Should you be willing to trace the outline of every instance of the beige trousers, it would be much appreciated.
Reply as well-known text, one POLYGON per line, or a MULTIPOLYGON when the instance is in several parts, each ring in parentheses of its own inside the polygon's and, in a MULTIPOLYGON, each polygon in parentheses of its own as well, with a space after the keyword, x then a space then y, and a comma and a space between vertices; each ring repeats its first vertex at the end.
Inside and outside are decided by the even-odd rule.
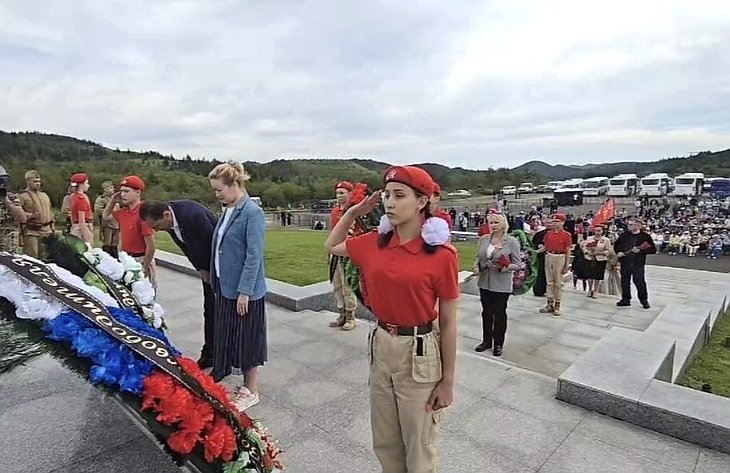
POLYGON ((344 263, 340 260, 337 265, 333 278, 333 290, 338 310, 339 311, 355 312, 357 306, 357 299, 349 286, 346 282, 344 271, 344 263))
POLYGON ((394 336, 379 327, 370 333, 369 345, 370 357, 370 378, 371 424, 374 451, 381 464, 383 473, 437 473, 437 444, 441 412, 426 412, 425 407, 435 387, 441 379, 442 371, 439 336, 434 332, 423 336, 424 355, 416 355, 416 336, 394 336))
MULTIPOLYGON (((155 289, 157 289, 156 272, 156 265, 154 257, 151 263, 149 273, 145 274, 152 284, 155 289)), ((142 263, 144 259, 143 255, 142 257, 136 257, 135 260, 140 263, 142 263)))
POLYGON ((555 254, 545 254, 545 273, 547 284, 547 299, 561 300, 563 284, 563 273, 562 271, 565 265, 565 255, 555 254))
POLYGON ((23 235, 22 239, 23 253, 34 258, 38 259, 42 259, 41 250, 40 240, 45 237, 50 235, 53 233, 48 233, 50 234, 40 236, 32 235, 23 235))

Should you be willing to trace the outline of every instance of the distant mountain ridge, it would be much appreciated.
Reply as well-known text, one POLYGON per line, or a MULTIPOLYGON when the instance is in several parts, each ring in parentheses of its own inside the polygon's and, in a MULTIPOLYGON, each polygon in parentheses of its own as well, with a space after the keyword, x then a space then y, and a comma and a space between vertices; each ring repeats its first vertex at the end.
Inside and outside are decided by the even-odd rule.
POLYGON ((640 176, 657 172, 665 172, 671 175, 680 174, 686 172, 703 172, 706 176, 730 177, 730 148, 722 151, 712 152, 707 151, 698 153, 688 157, 663 159, 651 162, 636 162, 596 163, 581 165, 553 165, 537 160, 533 160, 511 169, 514 172, 535 174, 549 180, 563 180, 571 178, 583 178, 601 176, 611 177, 623 173, 634 173, 640 176))

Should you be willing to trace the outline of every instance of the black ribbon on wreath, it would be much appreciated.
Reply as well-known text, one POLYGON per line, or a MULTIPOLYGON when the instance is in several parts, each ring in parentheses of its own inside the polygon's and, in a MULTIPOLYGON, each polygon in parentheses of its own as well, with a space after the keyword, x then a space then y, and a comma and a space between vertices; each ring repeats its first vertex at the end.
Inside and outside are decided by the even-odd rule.
POLYGON ((113 318, 104 304, 86 292, 63 281, 47 265, 6 252, 0 252, 0 263, 20 277, 75 311, 123 345, 152 363, 158 368, 175 379, 201 399, 208 403, 225 417, 236 433, 239 452, 249 453, 250 461, 248 467, 263 473, 262 459, 263 455, 258 445, 247 438, 245 427, 241 424, 239 416, 230 410, 202 387, 196 379, 181 369, 170 348, 155 338, 139 333, 120 323, 113 318))

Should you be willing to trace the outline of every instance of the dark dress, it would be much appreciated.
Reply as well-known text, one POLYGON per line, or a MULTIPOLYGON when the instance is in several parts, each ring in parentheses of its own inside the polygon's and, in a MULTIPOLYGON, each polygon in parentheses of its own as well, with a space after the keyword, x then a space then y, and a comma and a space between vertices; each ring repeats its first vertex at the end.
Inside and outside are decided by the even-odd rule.
POLYGON ((583 252, 579 245, 576 245, 574 251, 574 256, 572 264, 573 278, 582 280, 591 279, 590 274, 590 268, 589 261, 585 259, 583 252))
MULTIPOLYGON (((540 253, 537 255, 538 265, 538 271, 537 278, 533 286, 533 293, 535 296, 542 297, 546 295, 547 288, 547 284, 545 272, 545 253, 540 253)), ((532 239, 532 244, 535 249, 538 249, 540 245, 544 245, 547 229, 537 232, 532 239)))

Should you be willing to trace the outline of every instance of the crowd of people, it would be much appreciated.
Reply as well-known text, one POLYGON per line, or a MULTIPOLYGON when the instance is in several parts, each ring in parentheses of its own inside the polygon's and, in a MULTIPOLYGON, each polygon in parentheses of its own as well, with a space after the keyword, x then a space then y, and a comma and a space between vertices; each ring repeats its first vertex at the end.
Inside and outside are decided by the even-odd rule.
MULTIPOLYGON (((505 343, 508 301, 515 288, 514 273, 524 268, 523 249, 511 231, 517 228, 527 233, 538 256, 538 278, 532 289, 534 294, 547 299, 541 313, 560 317, 565 273, 572 269, 574 278, 586 280, 588 297, 596 300, 601 292, 619 295, 618 307, 631 306, 633 282, 641 307, 650 308, 644 273, 647 255, 657 251, 693 255, 706 250, 711 258, 730 250, 728 203, 699 198, 671 204, 656 202, 638 205, 632 216, 624 209, 601 222, 593 213, 575 216, 537 207, 514 214, 504 205, 481 214, 461 214, 441 208, 440 187, 425 170, 412 166, 392 166, 383 175, 383 189, 368 195, 355 192, 357 186, 344 180, 333 187, 338 204, 332 211, 331 231, 324 246, 330 255, 330 276, 339 313, 329 326, 347 331, 353 330, 358 302, 347 273, 347 260, 357 267, 361 299, 378 319, 368 336, 370 402, 373 448, 384 471, 436 471, 436 444, 442 411, 453 402, 456 358, 459 259, 451 242, 452 228, 478 227, 479 238, 474 267, 482 308, 482 340, 474 349, 501 357, 505 343), (378 208, 385 212, 376 231, 364 231, 359 220, 378 208)), ((219 218, 200 203, 187 200, 160 202, 141 199, 146 185, 139 176, 125 176, 117 186, 107 181, 92 207, 88 194, 92 183, 84 172, 69 177, 70 191, 64 210, 68 218, 67 231, 92 246, 96 226, 100 227, 103 249, 114 256, 121 250, 138 259, 150 280, 155 281, 153 232, 166 230, 200 274, 203 290, 204 343, 198 364, 225 386, 234 404, 243 411, 259 402, 258 369, 268 361, 265 304, 266 287, 263 254, 265 219, 260 205, 252 204, 246 190, 249 177, 240 163, 231 162, 218 165, 209 174, 210 185, 223 210, 219 218)), ((41 178, 35 170, 26 172, 26 188, 15 194, 7 192, 8 175, 0 169, 0 190, 4 189, 0 211, 0 250, 19 252, 18 237, 26 254, 43 259, 41 239, 56 232, 50 200, 41 190, 41 178)))

